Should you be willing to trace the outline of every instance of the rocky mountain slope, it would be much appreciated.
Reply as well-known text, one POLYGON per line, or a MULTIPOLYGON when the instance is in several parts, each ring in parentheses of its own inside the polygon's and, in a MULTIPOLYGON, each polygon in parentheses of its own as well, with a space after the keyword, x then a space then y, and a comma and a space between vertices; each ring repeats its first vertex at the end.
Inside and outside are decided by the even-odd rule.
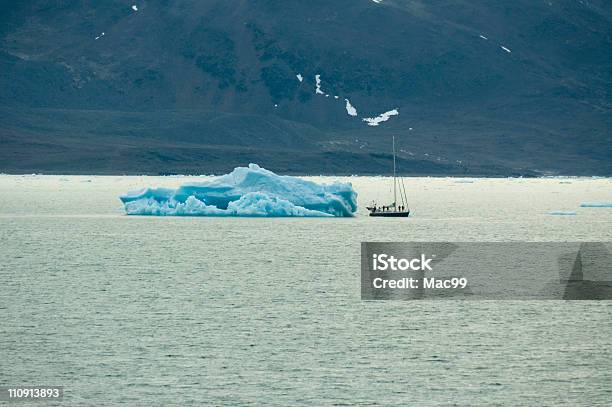
POLYGON ((198 0, 98 1, 37 0, 0 3, 0 172, 107 173, 218 173, 252 161, 276 171, 296 173, 383 173, 389 171, 391 134, 398 137, 400 170, 412 174, 530 175, 539 174, 611 174, 612 8, 606 1, 508 1, 496 2, 373 0, 298 1, 294 0, 198 0), (395 109, 400 114, 378 118, 395 109))

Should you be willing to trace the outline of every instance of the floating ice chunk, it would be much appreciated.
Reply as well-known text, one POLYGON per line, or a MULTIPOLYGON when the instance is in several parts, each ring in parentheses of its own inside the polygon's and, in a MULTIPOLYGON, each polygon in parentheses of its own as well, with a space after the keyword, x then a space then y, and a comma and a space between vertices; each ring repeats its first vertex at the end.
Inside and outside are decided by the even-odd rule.
POLYGON ((580 206, 582 207, 595 208, 612 208, 612 202, 582 202, 580 206))
POLYGON ((356 108, 350 103, 349 99, 345 99, 346 103, 346 106, 347 114, 351 116, 357 116, 358 114, 356 108))
POLYGON ((183 203, 171 198, 166 201, 160 202, 153 198, 142 199, 125 203, 126 212, 130 215, 161 216, 216 216, 220 217, 235 216, 258 217, 332 217, 333 215, 324 212, 306 209, 281 198, 273 197, 263 193, 253 192, 244 195, 235 201, 229 202, 227 209, 220 209, 213 205, 208 205, 194 196, 189 196, 183 203))
POLYGON ((186 184, 175 190, 166 188, 148 189, 130 193, 120 197, 128 215, 177 216, 239 216, 284 217, 294 216, 307 217, 352 216, 357 209, 356 194, 350 183, 319 184, 289 176, 280 176, 251 163, 248 168, 240 166, 229 174, 216 178, 210 181, 186 184))
POLYGON ((479 37, 485 40, 487 40, 489 39, 485 36, 481 34, 480 36, 479 34, 479 37))
POLYGON ((378 4, 382 3, 382 0, 371 0, 374 2, 378 4))
POLYGON ((362 120, 368 123, 369 126, 377 126, 382 122, 389 120, 391 116, 399 115, 399 113, 398 109, 394 109, 392 110, 384 113, 376 117, 372 118, 363 118, 362 120))
POLYGON ((303 78, 304 79, 302 75, 298 73, 296 76, 299 82, 303 82, 303 78))
POLYGON ((228 211, 239 216, 257 216, 308 217, 331 217, 335 215, 326 212, 315 210, 307 209, 301 206, 296 205, 289 201, 278 197, 271 197, 265 193, 257 192, 252 192, 243 196, 237 201, 230 202, 228 205, 228 211))
POLYGON ((320 94, 323 95, 324 93, 321 89, 321 76, 322 75, 318 74, 315 76, 316 84, 316 88, 315 90, 316 94, 320 94))
POLYGON ((500 46, 501 48, 502 49, 508 53, 511 53, 512 51, 506 47, 504 46, 500 46))
POLYGON ((561 210, 557 211, 552 211, 548 213, 549 215, 562 216, 573 216, 577 215, 577 212, 575 211, 566 211, 561 210))
POLYGON ((132 5, 132 7, 131 7, 133 11, 138 11, 138 9, 137 5, 132 5))
POLYGON ((169 216, 221 216, 226 212, 214 206, 205 204, 193 196, 187 197, 184 202, 180 202, 170 197, 166 200, 159 200, 160 197, 149 196, 149 197, 123 203, 127 214, 130 215, 169 216))

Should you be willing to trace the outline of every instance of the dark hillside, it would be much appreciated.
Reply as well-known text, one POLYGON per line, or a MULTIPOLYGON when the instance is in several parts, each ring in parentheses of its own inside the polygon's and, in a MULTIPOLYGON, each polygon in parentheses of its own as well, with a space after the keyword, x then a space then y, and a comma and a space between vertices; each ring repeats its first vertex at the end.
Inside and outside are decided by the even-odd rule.
POLYGON ((216 173, 253 161, 276 171, 299 173, 388 173, 390 135, 399 136, 401 169, 414 174, 528 175, 544 174, 611 175, 612 8, 607 1, 504 1, 500 2, 367 0, 305 1, 280 0, 70 1, 37 0, 0 3, 0 172, 109 173, 216 173), (398 108, 399 115, 372 127, 362 120, 398 108), (345 98, 357 109, 357 116, 348 115, 345 98), (316 92, 315 75, 320 75, 320 94, 316 92))

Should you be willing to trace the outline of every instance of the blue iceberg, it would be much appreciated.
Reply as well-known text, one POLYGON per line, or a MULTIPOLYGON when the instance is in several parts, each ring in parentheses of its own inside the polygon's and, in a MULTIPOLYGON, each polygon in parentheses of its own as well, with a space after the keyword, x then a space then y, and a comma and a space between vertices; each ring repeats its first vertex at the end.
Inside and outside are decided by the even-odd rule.
POLYGON ((583 202, 580 206, 582 207, 597 208, 612 208, 612 202, 583 202))
POLYGON ((350 183, 321 184, 289 176, 281 176, 251 163, 248 167, 236 167, 231 173, 218 177, 210 181, 185 184, 175 190, 166 188, 148 188, 135 192, 128 193, 120 198, 128 215, 170 216, 234 216, 259 217, 351 217, 357 209, 357 195, 350 183))

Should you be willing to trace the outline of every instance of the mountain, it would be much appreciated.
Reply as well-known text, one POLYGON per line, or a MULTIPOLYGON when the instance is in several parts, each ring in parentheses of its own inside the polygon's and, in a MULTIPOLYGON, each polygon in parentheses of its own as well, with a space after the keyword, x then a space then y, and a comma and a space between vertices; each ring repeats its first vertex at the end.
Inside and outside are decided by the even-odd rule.
POLYGON ((0 171, 14 173, 219 173, 252 161, 272 170, 290 173, 387 173, 390 168, 391 135, 397 136, 399 171, 409 174, 456 175, 536 175, 545 174, 612 175, 612 98, 612 8, 606 0, 572 1, 483 1, 333 0, 210 0, 102 1, 36 0, 0 3, 0 171), (373 127, 364 120, 395 109, 400 113, 373 127), (346 99, 358 114, 350 116, 346 99))

